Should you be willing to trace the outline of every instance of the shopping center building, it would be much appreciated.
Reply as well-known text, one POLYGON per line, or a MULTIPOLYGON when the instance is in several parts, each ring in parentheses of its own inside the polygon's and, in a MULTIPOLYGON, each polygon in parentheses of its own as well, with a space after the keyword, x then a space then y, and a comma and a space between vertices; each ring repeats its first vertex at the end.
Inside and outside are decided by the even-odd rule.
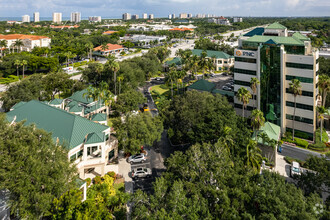
MULTIPOLYGON (((297 79, 301 82, 302 90, 302 95, 296 96, 296 115, 294 125, 295 133, 307 135, 309 140, 313 140, 317 122, 316 114, 316 110, 318 95, 318 73, 319 67, 318 63, 319 53, 316 49, 311 47, 311 40, 298 32, 289 35, 287 28, 278 23, 274 23, 265 28, 257 28, 240 37, 239 42, 239 46, 234 53, 235 58, 234 73, 234 91, 237 92, 240 87, 246 87, 253 94, 250 85, 251 78, 255 77, 260 81, 256 95, 253 95, 245 110, 245 116, 249 117, 253 109, 257 108, 262 110, 267 121, 269 121, 280 126, 282 134, 292 130, 294 114, 294 97, 289 88, 289 85, 292 79, 297 79)), ((242 114, 242 103, 235 96, 235 109, 238 114, 242 114)))

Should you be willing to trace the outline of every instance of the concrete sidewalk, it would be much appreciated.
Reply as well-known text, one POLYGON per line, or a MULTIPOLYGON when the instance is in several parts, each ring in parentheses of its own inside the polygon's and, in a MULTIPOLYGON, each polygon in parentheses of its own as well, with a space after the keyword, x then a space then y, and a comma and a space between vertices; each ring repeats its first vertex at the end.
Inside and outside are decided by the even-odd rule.
POLYGON ((278 172, 281 176, 288 177, 290 176, 290 164, 289 164, 284 160, 284 156, 278 153, 275 154, 277 154, 276 157, 276 161, 275 172, 278 172))
POLYGON ((118 174, 122 175, 124 177, 125 181, 125 191, 129 193, 133 193, 133 183, 131 177, 129 177, 129 173, 131 172, 131 165, 128 163, 127 163, 125 158, 124 157, 120 157, 119 159, 118 170, 118 174))

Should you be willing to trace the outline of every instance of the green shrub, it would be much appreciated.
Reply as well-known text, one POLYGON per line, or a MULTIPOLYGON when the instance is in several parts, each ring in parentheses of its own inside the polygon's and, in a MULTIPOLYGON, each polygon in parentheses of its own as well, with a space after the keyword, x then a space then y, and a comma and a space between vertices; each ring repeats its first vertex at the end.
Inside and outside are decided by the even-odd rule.
POLYGON ((92 180, 90 179, 92 178, 87 178, 85 181, 87 182, 87 186, 89 186, 90 185, 92 180))
POLYGON ((286 162, 290 164, 294 161, 298 162, 302 167, 303 167, 305 163, 306 162, 295 158, 294 158, 287 156, 285 156, 284 159, 286 162))
POLYGON ((95 176, 97 177, 93 178, 93 183, 96 184, 101 184, 102 182, 102 178, 99 176, 95 176))
POLYGON ((113 171, 111 171, 106 174, 107 175, 115 179, 116 177, 116 173, 113 171))
MULTIPOLYGON (((328 136, 324 128, 322 131, 322 142, 326 142, 324 143, 328 142, 328 136)), ((315 138, 316 143, 319 142, 320 142, 320 128, 318 128, 315 133, 315 137, 316 139, 315 138)))
POLYGON ((305 148, 308 148, 309 143, 305 140, 299 139, 301 138, 294 138, 295 141, 293 142, 297 145, 305 148))
POLYGON ((0 84, 7 84, 18 81, 19 79, 20 78, 14 75, 9 75, 8 77, 4 78, 0 78, 0 84))

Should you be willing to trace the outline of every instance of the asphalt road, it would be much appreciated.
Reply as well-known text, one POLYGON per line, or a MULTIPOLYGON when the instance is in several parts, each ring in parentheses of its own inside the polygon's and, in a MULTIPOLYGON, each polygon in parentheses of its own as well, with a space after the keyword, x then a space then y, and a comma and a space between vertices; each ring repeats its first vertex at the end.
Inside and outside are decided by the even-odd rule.
POLYGON ((309 156, 310 155, 321 157, 322 154, 305 149, 300 148, 291 146, 284 144, 282 144, 282 153, 280 153, 284 156, 287 156, 301 160, 305 161, 309 156))

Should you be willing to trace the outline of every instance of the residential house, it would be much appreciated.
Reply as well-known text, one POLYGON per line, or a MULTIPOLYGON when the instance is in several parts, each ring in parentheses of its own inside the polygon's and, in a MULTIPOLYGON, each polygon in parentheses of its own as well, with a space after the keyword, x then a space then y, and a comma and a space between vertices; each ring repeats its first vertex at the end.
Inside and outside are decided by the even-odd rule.
POLYGON ((102 49, 102 45, 95 48, 94 49, 94 54, 97 55, 101 55, 106 56, 118 54, 122 52, 123 51, 127 51, 127 49, 120 45, 116 44, 111 44, 109 43, 105 49, 102 49))
POLYGON ((53 139, 56 144, 59 144, 68 149, 68 159, 77 165, 80 178, 85 179, 86 175, 90 173, 103 176, 105 173, 105 168, 110 161, 117 157, 118 153, 118 142, 114 137, 110 136, 110 127, 92 121, 80 116, 68 112, 59 108, 54 107, 39 101, 33 100, 22 104, 6 114, 7 116, 7 120, 13 123, 25 120, 27 125, 30 124, 35 124, 37 128, 43 129, 52 134, 53 139))

